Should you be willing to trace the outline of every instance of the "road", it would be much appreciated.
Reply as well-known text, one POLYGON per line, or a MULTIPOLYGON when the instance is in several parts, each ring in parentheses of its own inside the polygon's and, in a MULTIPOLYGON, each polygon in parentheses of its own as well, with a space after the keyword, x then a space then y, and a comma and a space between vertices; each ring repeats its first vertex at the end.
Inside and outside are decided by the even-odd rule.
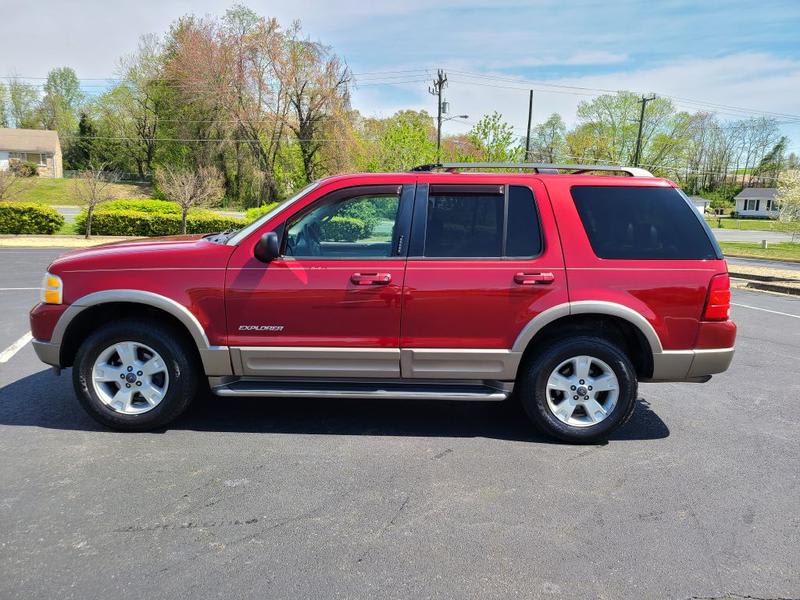
POLYGON ((800 271, 800 263, 794 262, 768 260, 762 259, 735 257, 726 257, 730 269, 733 271, 733 266, 737 265, 748 266, 755 266, 773 269, 780 269, 794 271, 800 271))
POLYGON ((767 240, 769 243, 792 242, 792 235, 786 233, 774 231, 743 230, 731 229, 715 229, 711 229, 718 241, 733 242, 744 242, 759 243, 763 240, 767 240))
MULTIPOLYGON (((469 403, 204 399, 166 432, 124 435, 104 430, 81 411, 72 393, 69 370, 58 378, 37 361, 29 343, 0 368, 0 598, 140 598, 389 597, 658 598, 723 597, 800 598, 800 408, 800 300, 735 289, 733 314, 741 329, 732 370, 705 384, 641 385, 641 399, 631 421, 606 444, 580 447, 555 443, 531 431, 518 412, 502 404, 469 403)), ((0 280, 5 288, 33 288, 54 251, 0 250, 0 280)), ((34 289, 0 290, 0 351, 27 331, 25 311, 37 300, 34 289)))

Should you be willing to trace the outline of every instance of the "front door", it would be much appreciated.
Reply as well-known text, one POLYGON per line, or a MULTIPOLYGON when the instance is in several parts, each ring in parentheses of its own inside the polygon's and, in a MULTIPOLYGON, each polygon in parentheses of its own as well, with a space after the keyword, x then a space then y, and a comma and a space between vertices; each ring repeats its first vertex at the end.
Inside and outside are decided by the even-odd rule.
POLYGON ((541 182, 527 177, 518 182, 498 179, 498 184, 460 185, 433 182, 418 185, 406 277, 401 345, 404 377, 514 380, 521 352, 514 348, 515 341, 527 323, 544 310, 568 301, 566 276, 557 230, 547 194, 541 182))
POLYGON ((405 270, 405 259, 414 191, 414 186, 397 184, 340 188, 325 195, 291 216, 280 226, 282 255, 266 265, 253 259, 241 267, 229 268, 226 300, 228 320, 229 344, 234 350, 237 371, 244 375, 323 377, 398 377, 401 301, 405 270))

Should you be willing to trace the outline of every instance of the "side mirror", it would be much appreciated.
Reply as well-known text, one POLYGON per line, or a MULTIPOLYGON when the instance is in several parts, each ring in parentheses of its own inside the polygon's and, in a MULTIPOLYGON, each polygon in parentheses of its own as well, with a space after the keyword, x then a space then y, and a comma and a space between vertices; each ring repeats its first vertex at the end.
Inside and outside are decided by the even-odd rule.
POLYGON ((280 248, 278 235, 274 232, 267 232, 261 236, 254 249, 254 254, 255 258, 264 263, 268 263, 280 256, 280 248))

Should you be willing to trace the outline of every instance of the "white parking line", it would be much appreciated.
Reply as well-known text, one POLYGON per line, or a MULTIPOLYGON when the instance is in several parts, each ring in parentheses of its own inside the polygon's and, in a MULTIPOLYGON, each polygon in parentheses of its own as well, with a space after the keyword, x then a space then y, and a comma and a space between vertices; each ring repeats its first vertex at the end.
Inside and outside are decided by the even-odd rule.
POLYGON ((30 290, 37 290, 42 289, 39 287, 10 287, 6 288, 0 288, 0 291, 11 291, 30 290))
POLYGON ((763 308, 754 306, 736 303, 731 303, 732 306, 734 306, 746 308, 776 314, 789 317, 800 319, 800 315, 796 315, 768 309, 763 308))
POLYGON ((32 340, 32 336, 31 332, 28 332, 3 351, 0 355, 0 364, 5 363, 10 359, 29 342, 32 340))

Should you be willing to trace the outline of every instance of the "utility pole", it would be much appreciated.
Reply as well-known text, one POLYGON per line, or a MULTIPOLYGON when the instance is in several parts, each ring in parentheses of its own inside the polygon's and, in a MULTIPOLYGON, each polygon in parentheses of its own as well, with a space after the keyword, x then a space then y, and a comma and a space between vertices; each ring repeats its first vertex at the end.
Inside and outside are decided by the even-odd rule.
POLYGON ((639 165, 641 149, 641 143, 646 103, 655 99, 655 95, 648 97, 642 96, 638 103, 641 103, 641 108, 635 152, 635 153, 633 166, 638 167, 639 165))
POLYGON ((532 121, 533 99, 533 90, 530 90, 529 99, 528 117, 527 126, 527 130, 525 152, 525 161, 530 161, 530 151, 531 131, 532 121))
POLYGON ((436 162, 441 163, 441 139, 442 117, 442 91, 447 83, 447 76, 440 68, 437 72, 437 77, 434 81, 432 86, 428 90, 431 95, 437 96, 437 147, 436 162))

